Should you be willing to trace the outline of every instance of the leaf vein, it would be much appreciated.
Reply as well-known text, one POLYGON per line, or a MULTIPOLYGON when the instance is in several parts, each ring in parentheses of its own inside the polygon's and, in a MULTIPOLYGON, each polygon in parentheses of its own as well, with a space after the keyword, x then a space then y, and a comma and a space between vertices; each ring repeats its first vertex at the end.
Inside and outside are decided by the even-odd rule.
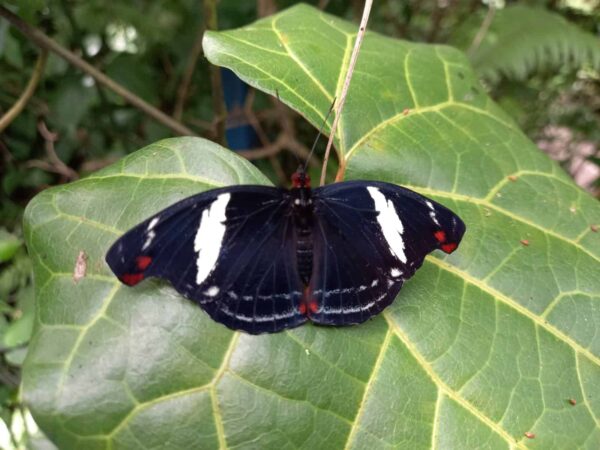
POLYGON ((500 301, 531 320, 537 325, 556 337, 566 343, 578 352, 583 354, 596 364, 600 366, 600 358, 554 326, 525 307, 501 292, 477 279, 470 274, 435 257, 427 257, 426 261, 436 264, 441 268, 455 275, 466 282, 468 282, 500 301))
POLYGON ((346 450, 349 449, 352 442, 355 437, 356 432, 359 427, 359 421, 364 411, 364 407, 373 384, 376 379, 382 364, 384 358, 391 341, 393 334, 391 328, 388 327, 384 340, 369 379, 365 386, 362 399, 350 429, 347 440, 344 447, 346 450))
MULTIPOLYGON (((505 430, 498 424, 493 421, 466 399, 447 385, 435 372, 430 365, 414 346, 404 332, 397 323, 396 324, 385 310, 383 314, 391 329, 417 361, 433 382, 437 385, 439 390, 456 402, 486 425, 503 439, 511 446, 516 440, 505 430)), ((522 444, 516 443, 517 447, 523 447, 522 444)))

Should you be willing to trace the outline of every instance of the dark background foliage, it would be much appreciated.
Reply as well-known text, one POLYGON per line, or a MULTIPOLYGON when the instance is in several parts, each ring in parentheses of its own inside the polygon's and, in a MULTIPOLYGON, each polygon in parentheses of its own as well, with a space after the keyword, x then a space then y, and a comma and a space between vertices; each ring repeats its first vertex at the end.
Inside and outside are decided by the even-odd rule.
MULTIPOLYGON (((275 100, 253 90, 238 99, 239 105, 226 113, 222 93, 224 83, 228 104, 241 87, 202 57, 200 41, 205 28, 235 28, 298 2, 290 0, 263 0, 241 2, 236 0, 143 0, 111 2, 96 0, 8 0, 1 4, 63 47, 197 135, 237 148, 243 155, 254 161, 274 182, 283 185, 300 160, 306 156, 315 132, 301 117, 275 100)), ((145 107, 134 106, 113 90, 99 85, 93 77, 50 51, 46 59, 39 45, 0 18, 0 139, 0 352, 0 415, 5 424, 22 423, 24 415, 18 396, 21 364, 25 355, 33 321, 33 301, 30 263, 22 243, 20 222, 25 205, 40 190, 84 176, 155 140, 178 134, 166 121, 155 119, 145 107), (38 67, 40 79, 22 111, 7 120, 8 112, 26 90, 38 67)), ((578 183, 598 196, 600 121, 600 85, 599 2, 595 0, 494 2, 443 0, 376 1, 369 27, 386 35, 417 42, 447 43, 466 51, 491 96, 514 117, 528 135, 570 172, 578 183)), ((308 2, 341 17, 357 21, 362 11, 363 1, 313 0, 308 2)), ((28 440, 27 432, 22 434, 14 425, 13 446, 28 440)), ((319 153, 310 161, 316 172, 321 164, 319 153)), ((28 445, 41 444, 33 437, 28 445)), ((329 168, 335 174, 335 161, 329 168)))

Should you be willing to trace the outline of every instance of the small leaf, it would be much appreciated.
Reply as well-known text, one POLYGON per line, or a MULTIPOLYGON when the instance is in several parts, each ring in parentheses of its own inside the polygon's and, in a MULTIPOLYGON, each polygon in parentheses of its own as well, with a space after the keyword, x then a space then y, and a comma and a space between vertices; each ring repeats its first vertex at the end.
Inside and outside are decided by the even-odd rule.
POLYGON ((7 348, 13 348, 24 344, 28 342, 31 336, 34 323, 34 294, 32 286, 22 289, 18 293, 20 309, 20 317, 9 323, 4 332, 2 338, 2 347, 7 348))
POLYGON ((10 365, 18 367, 22 366, 26 356, 27 352, 27 348, 17 348, 6 352, 5 356, 6 360, 10 365))
POLYGON ((22 245, 23 244, 21 240, 3 228, 0 228, 0 264, 11 260, 22 245))

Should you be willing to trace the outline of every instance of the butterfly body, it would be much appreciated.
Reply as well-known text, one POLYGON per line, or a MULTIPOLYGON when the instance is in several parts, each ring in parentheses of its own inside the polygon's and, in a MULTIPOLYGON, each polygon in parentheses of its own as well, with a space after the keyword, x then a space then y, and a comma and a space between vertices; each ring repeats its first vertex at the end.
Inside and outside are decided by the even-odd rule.
POLYGON ((313 239, 312 239, 314 223, 313 216, 313 202, 310 187, 310 181, 308 177, 304 172, 294 174, 292 181, 293 186, 290 192, 292 200, 292 213, 294 217, 295 232, 296 238, 296 253, 298 268, 298 272, 304 285, 308 285, 312 273, 313 261, 312 257, 313 253, 313 239))
POLYGON ((352 181, 331 184, 311 190, 309 177, 301 169, 293 176, 291 190, 264 186, 233 186, 211 190, 185 199, 156 214, 125 233, 109 250, 106 257, 107 263, 122 282, 133 286, 149 276, 168 279, 176 290, 199 305, 215 320, 229 327, 255 334, 278 331, 300 325, 308 320, 324 325, 347 325, 360 323, 379 313, 394 300, 404 282, 421 266, 426 255, 437 248, 449 253, 457 248, 466 227, 457 215, 443 206, 417 193, 393 184, 371 181, 352 181))

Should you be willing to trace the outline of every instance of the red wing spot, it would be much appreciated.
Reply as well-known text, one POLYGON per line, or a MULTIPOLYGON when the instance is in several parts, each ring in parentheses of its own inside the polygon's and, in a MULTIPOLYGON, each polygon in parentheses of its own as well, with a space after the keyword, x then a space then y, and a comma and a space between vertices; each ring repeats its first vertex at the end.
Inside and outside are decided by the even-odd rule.
POLYGON ((309 304, 309 309, 311 313, 316 313, 318 309, 318 303, 314 300, 312 300, 309 304))
POLYGON ((410 109, 409 108, 405 108, 403 111, 403 115, 406 116, 410 113, 410 109))
POLYGON ((526 432, 525 431, 524 436, 530 439, 533 439, 537 436, 533 433, 531 432, 526 432))
POLYGON ((298 310, 300 314, 305 315, 307 311, 307 308, 306 303, 303 302, 299 304, 298 309, 298 310))
POLYGON ((574 406, 578 403, 577 402, 574 398, 571 398, 568 400, 571 405, 574 406))
POLYGON ((530 242, 528 240, 524 239, 523 239, 519 242, 524 246, 529 246, 530 244, 530 242))
POLYGON ((120 278, 123 283, 130 286, 136 285, 144 279, 144 274, 142 273, 135 273, 133 274, 125 274, 120 278))
POLYGON ((136 259, 136 263, 139 270, 144 270, 149 266, 152 261, 152 258, 148 256, 138 256, 136 259))
POLYGON ((447 243, 441 245, 441 249, 445 252, 449 254, 453 252, 457 247, 457 244, 455 243, 447 243))
POLYGON ((438 242, 442 243, 446 241, 446 235, 444 231, 443 230, 439 230, 434 233, 434 236, 438 242))

